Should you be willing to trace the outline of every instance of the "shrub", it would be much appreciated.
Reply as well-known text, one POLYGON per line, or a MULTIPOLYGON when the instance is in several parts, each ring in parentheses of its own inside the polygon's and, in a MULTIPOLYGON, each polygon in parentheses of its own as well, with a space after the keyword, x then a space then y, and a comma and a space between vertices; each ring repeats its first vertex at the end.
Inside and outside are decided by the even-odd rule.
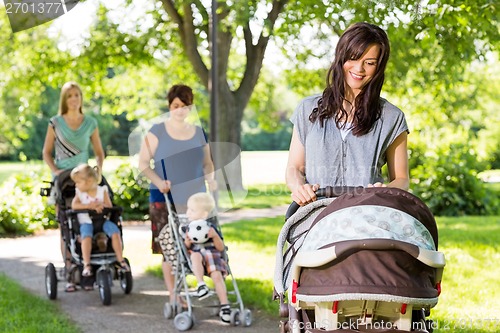
MULTIPOLYGON (((478 170, 482 170, 484 167, 468 144, 451 144, 450 146, 442 145, 436 147, 434 151, 425 154, 425 159, 421 156, 417 159, 422 164, 412 166, 411 170, 412 188, 413 193, 421 198, 429 207, 434 214, 442 216, 477 215, 492 215, 499 214, 499 200, 495 193, 484 184, 478 177, 478 170)), ((417 148, 416 152, 424 152, 417 148)))
POLYGON ((123 215, 128 219, 147 219, 149 211, 149 194, 148 183, 144 177, 136 176, 134 171, 136 171, 132 165, 126 162, 121 164, 116 170, 108 179, 110 185, 114 193, 113 203, 117 205, 123 207, 124 211, 123 215))
POLYGON ((13 176, 4 182, 0 188, 0 234, 28 234, 43 228, 53 228, 57 227, 57 222, 55 222, 55 211, 54 206, 47 205, 47 198, 39 195, 40 188, 43 185, 41 176, 34 172, 29 173, 20 173, 13 176))

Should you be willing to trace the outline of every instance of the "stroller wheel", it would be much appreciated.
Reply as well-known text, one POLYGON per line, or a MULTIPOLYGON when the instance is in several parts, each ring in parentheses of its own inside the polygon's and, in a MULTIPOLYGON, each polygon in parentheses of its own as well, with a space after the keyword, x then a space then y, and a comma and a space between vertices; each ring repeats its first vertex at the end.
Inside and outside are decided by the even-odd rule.
MULTIPOLYGON (((120 279, 120 285, 125 294, 129 294, 131 292, 133 285, 133 281, 132 274, 129 270, 129 272, 121 272, 119 273, 120 279)), ((124 259, 129 267, 131 267, 127 258, 124 258, 124 259)))
POLYGON ((53 264, 51 263, 50 263, 46 266, 45 271, 46 292, 49 299, 54 300, 57 298, 57 279, 56 270, 53 264))
POLYGON ((101 300, 103 305, 110 305, 111 303, 111 275, 109 271, 107 270, 103 270, 98 272, 97 280, 99 287, 99 292, 101 300))
POLYGON ((244 309, 243 314, 243 326, 245 327, 249 327, 252 323, 253 320, 252 313, 249 309, 244 309))
POLYGON ((181 313, 175 316, 174 321, 174 325, 177 330, 181 331, 185 331, 191 329, 193 325, 193 320, 186 311, 181 313))
POLYGON ((238 326, 241 324, 240 315, 240 311, 237 309, 235 309, 231 311, 230 324, 234 326, 238 326))

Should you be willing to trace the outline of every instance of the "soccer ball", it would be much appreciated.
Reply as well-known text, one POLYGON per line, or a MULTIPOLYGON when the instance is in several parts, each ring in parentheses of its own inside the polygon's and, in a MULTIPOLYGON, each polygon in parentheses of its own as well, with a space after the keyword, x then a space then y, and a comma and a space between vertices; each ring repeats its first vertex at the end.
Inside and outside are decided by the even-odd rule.
POLYGON ((205 220, 196 220, 189 223, 187 234, 188 232, 189 237, 194 243, 198 243, 199 244, 204 243, 209 239, 208 234, 210 227, 209 223, 205 220))

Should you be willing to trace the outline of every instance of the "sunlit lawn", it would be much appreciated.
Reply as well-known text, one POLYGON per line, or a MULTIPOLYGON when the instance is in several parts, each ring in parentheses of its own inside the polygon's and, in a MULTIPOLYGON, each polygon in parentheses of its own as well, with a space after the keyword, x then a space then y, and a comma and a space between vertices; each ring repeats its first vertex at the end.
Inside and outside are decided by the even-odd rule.
MULTIPOLYGON (((0 162, 0 184, 8 178, 15 174, 20 173, 28 173, 33 171, 39 173, 43 173, 50 177, 50 170, 48 166, 42 161, 29 161, 25 162, 0 162)), ((127 162, 127 157, 111 156, 106 158, 106 161, 104 165, 104 175, 107 176, 113 172, 122 163, 127 162)), ((95 160, 92 159, 88 162, 92 165, 95 165, 95 160)))
POLYGON ((219 205, 221 210, 252 208, 250 209, 261 208, 268 208, 283 205, 287 205, 291 203, 290 192, 285 184, 259 184, 255 185, 249 185, 244 191, 232 192, 230 197, 227 191, 219 191, 219 205))
POLYGON ((81 331, 67 316, 63 314, 55 303, 43 298, 32 295, 21 287, 15 282, 4 275, 0 273, 0 332, 24 332, 57 333, 76 333, 81 331))
MULTIPOLYGON (((29 162, 0 162, 0 185, 8 178, 13 175, 17 173, 24 172, 29 172, 33 171, 37 172, 41 172, 45 166, 42 161, 31 161, 29 162)), ((48 166, 47 169, 48 171, 48 166)))
POLYGON ((500 279, 500 265, 496 264, 500 261, 500 216, 494 217, 479 217, 439 218, 438 223, 440 234, 440 250, 444 252, 447 260, 442 286, 443 290, 439 303, 434 312, 434 318, 439 320, 443 325, 447 323, 452 332, 500 332, 500 279))

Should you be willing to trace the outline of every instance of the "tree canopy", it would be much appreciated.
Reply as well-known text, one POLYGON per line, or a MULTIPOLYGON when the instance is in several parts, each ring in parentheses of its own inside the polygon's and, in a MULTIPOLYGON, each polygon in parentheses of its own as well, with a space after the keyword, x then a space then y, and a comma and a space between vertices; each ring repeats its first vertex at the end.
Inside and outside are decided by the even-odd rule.
MULTIPOLYGON (((251 133, 262 130, 283 132, 271 138, 284 141, 291 128, 283 125, 300 98, 324 90, 326 72, 330 64, 338 37, 352 23, 362 20, 377 24, 387 31, 392 45, 383 94, 406 113, 410 126, 410 151, 416 179, 428 177, 417 167, 426 159, 448 153, 455 157, 471 153, 470 162, 477 158, 494 166, 499 164, 498 114, 500 79, 498 75, 500 38, 499 3, 493 0, 381 0, 323 1, 311 0, 218 1, 218 26, 216 40, 218 50, 218 140, 241 144, 243 132, 251 133)), ((165 94, 171 85, 180 82, 191 85, 195 91, 195 101, 205 126, 209 121, 209 86, 211 33, 209 27, 211 10, 209 1, 157 0, 145 1, 123 0, 122 5, 113 7, 105 1, 97 0, 83 3, 98 3, 95 17, 81 40, 70 40, 51 31, 50 23, 16 33, 11 32, 5 13, 0 14, 0 51, 4 56, 0 69, 0 157, 29 158, 39 155, 48 117, 56 113, 59 89, 66 80, 77 80, 84 89, 85 111, 111 116, 100 120, 110 137, 117 138, 112 131, 129 130, 125 119, 152 118, 166 109, 165 94)), ((245 142, 257 148, 260 141, 246 137, 245 142)), ((477 166, 468 167, 472 180, 477 166)), ((436 164, 449 162, 436 159, 436 164)), ((78 13, 78 5, 71 12, 78 13)))

